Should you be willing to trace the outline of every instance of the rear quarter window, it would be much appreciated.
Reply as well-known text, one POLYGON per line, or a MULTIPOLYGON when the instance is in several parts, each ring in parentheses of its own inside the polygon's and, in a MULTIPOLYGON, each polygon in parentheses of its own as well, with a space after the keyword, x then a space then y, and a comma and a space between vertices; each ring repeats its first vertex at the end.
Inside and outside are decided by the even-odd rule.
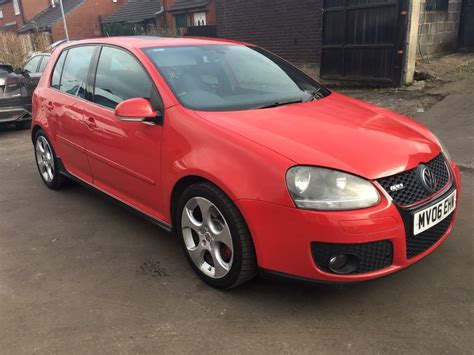
POLYGON ((54 70, 52 75, 51 82, 51 87, 52 87, 59 90, 60 88, 61 75, 66 57, 68 52, 69 51, 65 50, 61 54, 56 62, 54 70))

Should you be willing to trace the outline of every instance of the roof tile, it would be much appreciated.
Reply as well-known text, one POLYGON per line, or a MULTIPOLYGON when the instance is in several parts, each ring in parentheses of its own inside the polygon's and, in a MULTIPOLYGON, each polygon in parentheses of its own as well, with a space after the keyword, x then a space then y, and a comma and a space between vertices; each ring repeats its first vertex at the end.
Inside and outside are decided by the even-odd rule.
MULTIPOLYGON (((62 18, 61 9, 59 5, 57 5, 54 7, 50 6, 46 9, 39 13, 23 26, 19 30, 20 33, 25 32, 32 30, 39 29, 49 29, 54 23, 62 18)), ((82 5, 87 0, 63 0, 63 6, 65 14, 67 14, 72 11, 77 7, 82 5)))
POLYGON ((124 5, 110 16, 102 21, 104 23, 108 23, 123 22, 134 23, 141 22, 145 20, 154 18, 162 9, 161 0, 129 0, 129 2, 124 5))
POLYGON ((171 11, 190 10, 188 9, 201 8, 207 6, 209 2, 209 0, 177 0, 170 8, 169 10, 171 11))

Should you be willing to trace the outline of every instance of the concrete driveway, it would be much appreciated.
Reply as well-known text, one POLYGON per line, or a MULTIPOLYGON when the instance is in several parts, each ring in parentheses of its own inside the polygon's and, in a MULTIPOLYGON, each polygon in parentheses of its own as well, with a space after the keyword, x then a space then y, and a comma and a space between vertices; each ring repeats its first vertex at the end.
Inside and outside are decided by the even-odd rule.
MULTIPOLYGON (((404 271, 381 280, 346 286, 311 285, 259 279, 232 292, 220 292, 207 287, 194 275, 183 256, 176 238, 82 187, 74 185, 61 192, 50 191, 43 185, 36 171, 29 132, 0 129, 0 352, 5 354, 28 353, 201 353, 341 353, 347 351, 357 353, 470 353, 474 350, 473 331, 473 236, 473 216, 474 171, 468 166, 463 167, 464 189, 459 209, 457 226, 446 243, 427 259, 404 271)), ((467 129, 472 129, 473 98, 465 98, 465 111, 470 113, 467 129)), ((436 132, 445 118, 438 115, 428 121, 436 132)), ((473 147, 456 147, 453 152, 460 154, 473 147)), ((464 137, 466 128, 462 124, 455 136, 464 137)), ((451 117, 451 129, 456 130, 456 117, 451 117)), ((453 140, 448 144, 453 147, 458 143, 453 140)))

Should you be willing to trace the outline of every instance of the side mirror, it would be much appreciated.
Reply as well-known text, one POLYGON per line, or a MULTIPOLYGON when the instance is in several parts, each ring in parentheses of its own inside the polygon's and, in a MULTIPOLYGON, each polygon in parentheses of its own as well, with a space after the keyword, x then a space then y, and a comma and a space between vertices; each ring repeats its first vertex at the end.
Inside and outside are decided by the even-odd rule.
POLYGON ((144 122, 161 123, 161 119, 162 113, 153 110, 151 103, 147 99, 141 98, 132 98, 134 99, 129 99, 122 102, 117 106, 115 110, 115 114, 116 118, 122 121, 133 122, 144 122))
POLYGON ((16 68, 15 70, 14 68, 14 73, 18 75, 20 75, 24 74, 25 71, 21 68, 16 68))

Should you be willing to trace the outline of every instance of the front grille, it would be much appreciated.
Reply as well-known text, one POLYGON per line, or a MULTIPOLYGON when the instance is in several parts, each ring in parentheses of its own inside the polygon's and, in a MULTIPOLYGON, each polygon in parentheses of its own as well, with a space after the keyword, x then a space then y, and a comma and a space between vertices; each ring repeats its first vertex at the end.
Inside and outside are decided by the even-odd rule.
POLYGON ((333 273, 328 267, 330 259, 334 256, 342 254, 347 254, 354 255, 359 261, 356 269, 350 274, 357 274, 366 273, 386 268, 392 264, 393 252, 393 246, 391 241, 385 240, 376 242, 353 244, 339 244, 315 242, 311 244, 311 249, 314 261, 319 268, 326 272, 333 273))
POLYGON ((443 154, 439 154, 436 158, 425 164, 429 168, 431 169, 437 181, 437 190, 433 193, 425 189, 418 177, 417 168, 412 169, 392 176, 382 178, 378 180, 380 184, 392 198, 395 203, 400 206, 406 206, 414 204, 440 191, 448 184, 450 174, 443 154), (403 184, 404 188, 398 191, 391 191, 390 187, 403 184))
POLYGON ((449 228, 453 219, 454 212, 447 217, 439 223, 427 230, 417 235, 413 235, 413 216, 411 213, 406 216, 406 223, 405 223, 407 231, 406 242, 406 255, 408 260, 426 251, 440 240, 445 234, 449 228))

